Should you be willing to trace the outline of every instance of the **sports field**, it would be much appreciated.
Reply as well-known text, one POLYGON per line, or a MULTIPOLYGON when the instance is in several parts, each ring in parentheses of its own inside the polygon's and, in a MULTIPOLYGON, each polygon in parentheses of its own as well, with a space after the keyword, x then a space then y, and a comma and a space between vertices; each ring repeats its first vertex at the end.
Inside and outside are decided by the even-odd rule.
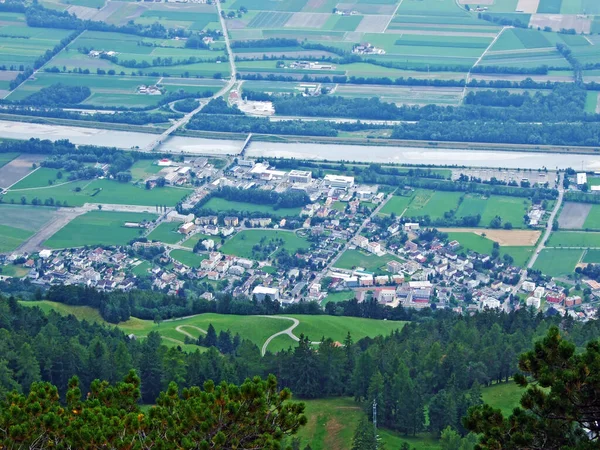
POLYGON ((139 237, 143 232, 143 228, 129 228, 125 227, 125 222, 134 222, 139 223, 145 221, 151 221, 156 219, 156 215, 143 213, 133 213, 98 211, 92 211, 76 218, 48 239, 44 244, 45 247, 56 249, 57 248, 66 248, 99 245, 124 245, 133 239, 139 237))
POLYGON ((203 207, 207 209, 211 209, 215 211, 234 211, 235 213, 244 212, 257 212, 266 213, 283 217, 290 216, 298 216, 302 208, 282 208, 276 209, 269 205, 264 205, 225 200, 227 199, 212 197, 203 207))
MULTIPOLYGON (((48 186, 47 177, 38 178, 35 172, 30 176, 34 177, 32 183, 40 184, 46 179, 46 184, 42 187, 24 190, 11 189, 3 198, 4 203, 14 202, 21 203, 23 197, 28 205, 35 198, 43 202, 51 198, 69 206, 81 206, 87 203, 122 204, 145 206, 154 206, 159 205, 174 206, 192 191, 190 189, 163 187, 150 190, 127 183, 122 183, 106 179, 84 180, 58 183, 54 186, 48 186)), ((27 176, 22 182, 29 183, 27 176)))
POLYGON ((457 210, 459 199, 463 194, 459 192, 435 191, 421 189, 417 189, 411 202, 405 214, 405 217, 423 217, 428 216, 433 220, 438 219, 443 217, 445 212, 457 210))
POLYGON ((295 233, 290 231, 276 230, 243 230, 230 239, 219 249, 223 253, 252 259, 254 254, 253 247, 258 246, 262 244, 267 245, 271 243, 277 243, 277 249, 283 248, 292 254, 301 249, 309 249, 310 243, 304 238, 299 236, 295 233), (284 242, 279 247, 279 240, 284 242))
POLYGON ((184 239, 185 235, 178 233, 178 230, 182 223, 176 222, 164 222, 160 224, 153 230, 147 236, 148 240, 162 242, 168 244, 174 244, 184 239))
POLYGON ((543 249, 539 255, 533 267, 534 269, 541 270, 543 274, 549 275, 555 277, 566 276, 573 273, 577 264, 579 263, 583 253, 583 250, 560 249, 543 249))
POLYGON ((370 272, 383 272, 387 263, 388 262, 393 260, 402 261, 401 259, 391 254, 387 254, 380 256, 357 249, 348 249, 343 253, 335 264, 335 267, 343 269, 352 269, 360 267, 370 272))
POLYGON ((200 266, 201 261, 207 258, 207 255, 194 253, 191 251, 177 249, 170 251, 170 256, 174 259, 187 266, 190 267, 196 268, 200 266))

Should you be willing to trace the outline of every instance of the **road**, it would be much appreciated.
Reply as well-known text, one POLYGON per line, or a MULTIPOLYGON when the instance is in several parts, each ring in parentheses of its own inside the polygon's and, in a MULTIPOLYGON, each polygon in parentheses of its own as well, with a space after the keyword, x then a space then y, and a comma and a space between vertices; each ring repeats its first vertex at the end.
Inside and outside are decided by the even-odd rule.
POLYGON ((360 226, 355 234, 347 240, 342 249, 338 253, 313 280, 313 283, 318 283, 335 264, 341 256, 348 248, 351 244, 352 240, 362 232, 367 223, 369 223, 372 218, 376 216, 379 212, 392 197, 392 195, 388 195, 388 196, 371 214, 368 219, 364 220, 360 226))
MULTIPOLYGON (((263 357, 264 356, 271 341, 277 337, 282 335, 286 335, 297 342, 301 339, 295 335, 293 331, 300 323, 297 319, 289 317, 281 316, 268 316, 266 315, 258 317, 289 320, 293 322, 291 326, 286 329, 276 333, 269 337, 265 342, 262 347, 261 353, 263 357)), ((317 345, 321 342, 317 341, 315 342, 311 342, 312 345, 317 345)))
MULTIPOLYGON (((545 245, 551 234, 554 221, 562 203, 564 194, 563 180, 564 174, 560 172, 558 180, 558 197, 554 208, 551 213, 547 223, 546 229, 534 252, 528 262, 525 269, 521 270, 521 274, 518 284, 512 288, 511 293, 512 295, 516 295, 525 280, 527 276, 527 269, 532 268, 536 261, 539 254, 545 247, 545 245)), ((507 302, 505 302, 505 307, 507 307, 507 302)))
POLYGON ((185 115, 155 139, 141 151, 149 152, 153 151, 163 143, 172 134, 179 129, 183 127, 207 104, 209 100, 220 97, 227 93, 233 87, 236 82, 236 69, 234 56, 231 47, 227 28, 225 20, 222 16, 222 10, 220 1, 217 1, 216 4, 222 28, 231 70, 231 77, 226 85, 209 99, 204 98, 197 100, 201 103, 195 110, 185 115))

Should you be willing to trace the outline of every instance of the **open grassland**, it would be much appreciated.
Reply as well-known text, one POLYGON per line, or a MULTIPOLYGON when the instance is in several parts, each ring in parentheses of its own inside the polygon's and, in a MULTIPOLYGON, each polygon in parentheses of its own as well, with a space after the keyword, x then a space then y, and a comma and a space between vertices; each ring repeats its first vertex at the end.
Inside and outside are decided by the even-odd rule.
POLYGON ((456 213, 457 217, 473 216, 479 214, 481 215, 480 226, 488 226, 495 216, 501 217, 503 224, 510 222, 514 228, 525 228, 523 217, 531 205, 531 201, 523 198, 495 195, 488 197, 484 197, 469 194, 465 195, 456 213))
POLYGON ((382 272, 388 262, 393 260, 397 261, 401 261, 401 259, 391 254, 387 254, 380 256, 357 249, 348 249, 343 253, 335 264, 335 267, 343 269, 352 269, 360 267, 370 272, 382 272))
POLYGON ((275 240, 283 240, 283 244, 277 248, 282 248, 286 250, 292 255, 301 249, 309 249, 310 243, 304 238, 291 231, 275 230, 243 230, 230 239, 219 249, 224 253, 246 258, 253 258, 253 247, 262 243, 267 244, 275 240))
POLYGON ((156 215, 143 213, 133 213, 98 211, 92 211, 76 218, 48 239, 43 245, 50 248, 64 248, 77 247, 91 245, 124 245, 133 239, 139 237, 144 230, 140 228, 127 228, 123 225, 127 222, 134 222, 151 221, 156 219, 156 215))
POLYGON ((68 172, 62 171, 58 169, 47 168, 45 167, 40 167, 11 187, 11 190, 19 190, 43 187, 47 187, 53 184, 66 182, 68 177, 68 172), (61 175, 57 175, 60 171, 61 175))
POLYGON ((282 208, 276 209, 269 205, 265 205, 233 201, 215 197, 212 197, 203 207, 207 209, 211 209, 215 211, 233 211, 238 214, 241 212, 254 212, 267 213, 271 215, 277 215, 282 217, 291 216, 298 216, 302 208, 282 208))
POLYGON ((170 257, 185 265, 189 267, 196 268, 200 266, 201 261, 207 258, 207 255, 194 253, 191 251, 177 249, 170 251, 170 257))
POLYGON ((495 384, 482 389, 482 400, 495 408, 500 409, 505 417, 509 416, 512 412, 514 408, 518 407, 520 403, 520 399, 525 390, 513 382, 509 382, 507 383, 495 384))
POLYGON ((8 252, 14 250, 23 242, 34 234, 34 232, 18 228, 11 226, 4 225, 0 225, 0 252, 8 252))
POLYGON ((300 324, 294 330, 294 335, 299 336, 302 334, 309 337, 310 341, 320 341, 324 337, 342 343, 349 333, 355 342, 365 337, 374 337, 380 335, 388 335, 394 331, 402 329, 406 322, 398 321, 385 321, 373 319, 367 319, 351 317, 338 317, 326 315, 289 315, 299 320, 300 324))
MULTIPOLYGON (((129 183, 120 183, 112 180, 102 179, 67 182, 54 186, 48 186, 46 181, 46 186, 25 190, 10 190, 3 197, 4 202, 22 203, 22 198, 28 205, 35 198, 44 201, 51 198, 69 206, 81 206, 87 203, 120 204, 147 206, 153 206, 160 205, 173 206, 190 193, 191 189, 165 187, 148 190, 129 183)), ((35 177, 35 172, 31 174, 35 177)), ((27 178, 23 181, 27 183, 27 178)))
POLYGON ((433 220, 438 219, 443 217, 445 212, 457 209, 459 200, 463 194, 458 192, 434 191, 421 189, 417 189, 411 202, 405 214, 406 217, 423 217, 428 216, 433 220))
POLYGON ((533 267, 535 269, 539 270, 544 274, 555 277, 566 276, 573 273, 577 264, 579 263, 583 253, 583 250, 562 249, 543 249, 539 255, 533 267))
POLYGON ((130 170, 132 175, 132 179, 137 182, 156 175, 163 167, 158 166, 154 159, 145 159, 136 161, 131 167, 130 170))
MULTIPOLYGON (((448 232, 449 239, 458 241, 461 245, 459 252, 473 251, 482 254, 492 255, 494 241, 480 235, 470 232, 448 232)), ((506 254, 510 255, 514 260, 514 264, 518 266, 524 266, 533 253, 535 247, 523 246, 501 246, 499 248, 500 256, 502 257, 506 254)))
POLYGON ((160 224, 147 236, 148 240, 162 242, 168 244, 174 244, 180 241, 185 238, 185 236, 177 232, 182 223, 177 222, 164 222, 160 224))
POLYGON ((403 213, 408 207, 413 198, 413 195, 407 196, 394 195, 392 198, 387 201, 380 211, 381 214, 391 214, 393 213, 400 217, 403 213))
POLYGON ((596 247, 600 248, 600 233, 596 232, 579 232, 557 231, 552 233, 546 246, 549 247, 578 247, 589 248, 596 247))
POLYGON ((593 204, 583 224, 583 228, 588 229, 600 230, 600 205, 593 204))

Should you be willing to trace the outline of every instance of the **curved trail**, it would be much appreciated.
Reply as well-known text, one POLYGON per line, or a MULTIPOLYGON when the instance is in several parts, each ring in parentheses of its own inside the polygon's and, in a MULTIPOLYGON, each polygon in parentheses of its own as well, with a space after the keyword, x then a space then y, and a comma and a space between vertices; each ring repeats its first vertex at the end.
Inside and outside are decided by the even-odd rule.
MULTIPOLYGON (((266 353, 267 348, 271 341, 277 337, 283 335, 287 335, 296 342, 300 342, 300 338, 295 335, 292 331, 301 323, 296 319, 291 317, 281 316, 272 316, 262 315, 258 317, 279 319, 288 320, 292 321, 293 323, 290 327, 286 329, 276 333, 269 337, 262 346, 261 354, 263 357, 266 353)), ((321 343, 318 341, 316 342, 311 342, 312 345, 317 345, 321 343)))
POLYGON ((198 339, 190 333, 182 329, 185 327, 194 329, 198 331, 203 334, 207 334, 207 331, 198 327, 191 325, 179 325, 174 329, 178 332, 183 334, 188 337, 192 339, 198 339))

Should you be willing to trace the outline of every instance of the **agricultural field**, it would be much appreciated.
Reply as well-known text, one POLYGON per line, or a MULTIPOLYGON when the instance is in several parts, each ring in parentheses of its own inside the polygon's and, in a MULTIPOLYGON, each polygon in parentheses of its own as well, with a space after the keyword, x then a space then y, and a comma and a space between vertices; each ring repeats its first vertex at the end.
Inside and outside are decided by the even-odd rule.
MULTIPOLYGON (((112 180, 102 179, 84 180, 59 183, 53 186, 48 186, 47 180, 45 185, 36 188, 16 189, 11 189, 3 197, 4 202, 23 203, 23 198, 28 205, 35 197, 43 202, 47 199, 51 199, 55 201, 60 201, 62 205, 71 206, 81 206, 87 203, 112 204, 124 204, 155 207, 153 206, 160 205, 173 206, 192 191, 187 189, 163 187, 150 190, 127 183, 120 183, 112 180)), ((34 176, 35 182, 42 183, 43 180, 37 178, 34 171, 30 176, 34 176)), ((22 182, 28 182, 28 176, 22 182)))
POLYGON ((592 205, 583 224, 583 228, 586 229, 600 230, 600 205, 592 205))
POLYGON ((6 99, 14 101, 22 101, 41 89, 58 83, 70 86, 85 86, 90 88, 91 95, 80 104, 104 108, 117 107, 143 108, 154 106, 158 106, 164 95, 152 95, 138 94, 137 89, 142 85, 158 85, 163 88, 165 95, 177 92, 181 91, 199 93, 209 92, 213 94, 223 87, 224 81, 208 79, 166 79, 154 76, 109 75, 60 73, 38 73, 34 79, 29 79, 10 94, 6 99))
POLYGON ((54 249, 77 247, 92 245, 124 245, 133 239, 139 237, 143 232, 143 228, 131 228, 125 227, 125 222, 132 222, 139 223, 145 221, 152 221, 156 219, 156 215, 144 213, 133 213, 98 211, 92 211, 74 219, 48 239, 43 246, 54 249))
POLYGON ((394 213, 399 217, 401 217, 404 211, 407 209, 413 198, 413 195, 407 196, 393 195, 393 197, 387 201, 380 211, 381 214, 390 214, 394 213))
POLYGON ((224 243, 220 250, 223 253, 252 259, 253 255, 253 247, 262 243, 267 244, 274 240, 283 240, 283 244, 280 248, 287 250, 291 255, 301 249, 306 249, 310 247, 310 243, 304 238, 291 231, 275 230, 243 230, 224 243))
MULTIPOLYGON (((450 240, 457 240, 461 245, 459 252, 464 251, 473 251, 482 254, 492 255, 494 241, 480 235, 470 232, 449 232, 448 234, 450 240)), ((502 257, 506 254, 510 255, 514 260, 514 265, 523 267, 531 257, 535 248, 531 246, 499 246, 500 257, 502 257)))
POLYGON ((369 272, 382 272, 388 262, 393 260, 402 261, 400 258, 390 254, 385 254, 384 256, 380 256, 357 249, 348 249, 343 253, 335 264, 335 267, 343 269, 352 269, 360 267, 369 272))
POLYGON ((213 197, 202 207, 216 211, 235 211, 236 213, 245 212, 254 212, 267 213, 271 215, 277 215, 282 217, 293 216, 298 216, 302 208, 284 208, 274 209, 272 206, 268 205, 255 204, 228 200, 220 198, 213 197))
POLYGON ((32 236, 51 220, 54 216, 56 210, 53 208, 0 204, 0 252, 9 252, 14 250, 27 239, 32 236))
POLYGON ((0 168, 12 161, 20 155, 17 153, 0 153, 0 168))
POLYGON ((600 264, 600 250, 593 249, 595 250, 588 250, 584 252, 584 255, 582 261, 584 263, 600 264))
POLYGON ((533 267, 534 269, 539 270, 544 274, 555 277, 566 276, 573 273, 577 264, 580 262, 584 250, 560 249, 543 249, 540 253, 533 267))
POLYGON ((185 236, 177 232, 182 223, 176 222, 164 222, 160 224, 147 236, 148 240, 153 241, 161 242, 167 244, 175 244, 185 238, 185 236))
POLYGON ((545 247, 563 247, 600 248, 600 233, 596 232, 576 232, 558 231, 552 233, 545 247))
POLYGON ((592 204, 569 202, 565 202, 558 218, 559 226, 562 229, 581 229, 585 227, 593 229, 595 225, 600 227, 600 210, 597 210, 592 217, 589 223, 586 224, 587 219, 593 207, 592 204), (595 219, 594 216, 598 216, 595 219))
POLYGON ((33 67, 34 62, 47 51, 53 49, 60 41, 68 36, 73 31, 69 30, 27 27, 24 14, 4 12, 0 14, 0 58, 1 64, 10 70, 20 70, 33 67))

